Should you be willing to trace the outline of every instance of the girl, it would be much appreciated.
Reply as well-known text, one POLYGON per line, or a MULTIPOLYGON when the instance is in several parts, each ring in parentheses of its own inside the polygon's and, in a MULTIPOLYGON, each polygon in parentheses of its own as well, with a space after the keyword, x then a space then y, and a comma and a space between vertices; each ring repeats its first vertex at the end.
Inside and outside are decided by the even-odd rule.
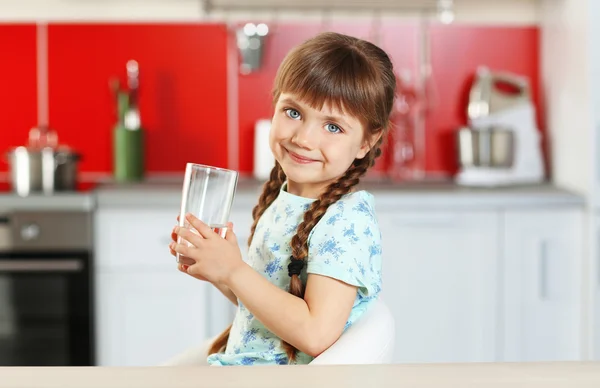
POLYGON ((177 252, 186 257, 179 270, 199 279, 209 281, 221 290, 238 307, 233 324, 211 344, 207 361, 212 365, 307 364, 334 343, 346 329, 359 319, 381 291, 381 239, 375 215, 373 197, 368 192, 354 190, 360 179, 380 154, 380 146, 389 128, 396 87, 392 63, 385 52, 369 42, 337 33, 323 33, 299 45, 286 56, 277 73, 273 95, 275 108, 269 144, 277 162, 253 212, 254 221, 249 240, 248 260, 244 263, 232 227, 224 240, 194 216, 186 216, 199 235, 185 228, 175 227, 170 248, 174 256, 177 252), (175 243, 179 235, 193 246, 175 243))

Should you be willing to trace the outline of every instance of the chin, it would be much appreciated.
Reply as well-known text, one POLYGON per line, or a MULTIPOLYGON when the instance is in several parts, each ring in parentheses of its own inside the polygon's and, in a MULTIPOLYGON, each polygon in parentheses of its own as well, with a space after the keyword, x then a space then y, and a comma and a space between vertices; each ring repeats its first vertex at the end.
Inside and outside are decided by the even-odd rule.
POLYGON ((297 166, 290 165, 286 163, 281 164, 283 170, 287 178, 288 179, 294 182, 302 184, 307 183, 312 183, 316 181, 320 180, 319 174, 314 174, 306 169, 303 170, 297 166))
POLYGON ((332 180, 332 178, 325 177, 321 174, 317 173, 313 174, 308 174, 307 171, 298 171, 294 169, 285 169, 284 167, 284 171, 288 180, 301 185, 323 185, 327 186, 332 180))

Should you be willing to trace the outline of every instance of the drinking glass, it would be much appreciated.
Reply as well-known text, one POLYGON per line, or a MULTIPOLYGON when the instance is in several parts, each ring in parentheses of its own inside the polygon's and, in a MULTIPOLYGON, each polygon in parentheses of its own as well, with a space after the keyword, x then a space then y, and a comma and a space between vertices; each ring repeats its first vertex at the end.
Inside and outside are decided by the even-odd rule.
MULTIPOLYGON (((183 186, 179 222, 179 226, 189 228, 198 234, 185 218, 186 213, 191 213, 210 227, 223 238, 225 237, 231 209, 233 202, 239 174, 235 171, 204 165, 187 162, 183 186)), ((181 260, 178 252, 177 263, 181 260)), ((177 242, 181 243, 180 237, 177 242)))

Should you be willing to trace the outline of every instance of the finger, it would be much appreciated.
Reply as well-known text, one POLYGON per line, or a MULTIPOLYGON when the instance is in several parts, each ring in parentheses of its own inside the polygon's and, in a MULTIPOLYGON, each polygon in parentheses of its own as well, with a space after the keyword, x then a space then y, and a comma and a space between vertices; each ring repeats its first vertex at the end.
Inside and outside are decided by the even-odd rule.
MULTIPOLYGON (((190 243, 196 247, 199 247, 202 243, 203 237, 200 237, 196 231, 188 228, 180 227, 176 227, 175 230, 176 235, 180 237, 184 240, 190 243)), ((180 242, 176 240, 175 240, 175 242, 180 242)))
POLYGON ((197 278, 207 279, 201 275, 201 274, 199 270, 199 266, 198 264, 194 264, 189 266, 186 271, 188 274, 197 278))
POLYGON ((237 244, 237 238, 232 228, 228 228, 226 233, 225 238, 228 242, 235 243, 237 244))
POLYGON ((179 263, 184 264, 190 266, 188 265, 193 265, 195 262, 195 260, 191 259, 191 258, 180 255, 179 258, 179 263))
POLYGON ((171 243, 171 249, 180 254, 181 255, 188 257, 192 257, 192 256, 195 249, 192 245, 191 247, 186 244, 171 243))
MULTIPOLYGON (((183 263, 189 265, 193 264, 195 261, 182 255, 180 255, 178 260, 179 260, 180 263, 183 263)), ((172 256, 177 257, 178 254, 177 253, 172 247, 173 242, 170 244, 169 245, 169 251, 172 256)), ((174 243, 178 242, 177 241, 175 238, 174 243)))
POLYGON ((215 232, 207 225, 199 219, 193 215, 188 213, 186 216, 186 220, 199 232, 201 236, 207 239, 216 237, 217 236, 215 232))
POLYGON ((187 265, 178 265, 178 269, 179 271, 187 274, 199 280, 204 281, 209 281, 204 276, 197 274, 191 274, 189 271, 189 266, 187 265))

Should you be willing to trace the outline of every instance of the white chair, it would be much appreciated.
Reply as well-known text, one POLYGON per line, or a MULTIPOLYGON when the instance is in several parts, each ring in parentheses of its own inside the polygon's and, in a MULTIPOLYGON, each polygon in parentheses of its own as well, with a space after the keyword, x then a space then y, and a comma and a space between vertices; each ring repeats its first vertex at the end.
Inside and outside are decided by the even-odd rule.
MULTIPOLYGON (((383 301, 378 298, 370 307, 359 320, 352 325, 334 344, 312 361, 309 365, 378 364, 392 363, 395 339, 395 321, 390 311, 383 301)), ((162 364, 164 366, 179 366, 206 365, 206 355, 210 340, 201 346, 189 350, 162 364)))
POLYGON ((392 363, 395 340, 395 321, 389 309, 382 300, 378 298, 360 319, 356 322, 331 346, 313 360, 310 364, 334 365, 347 364, 383 364, 392 363))

